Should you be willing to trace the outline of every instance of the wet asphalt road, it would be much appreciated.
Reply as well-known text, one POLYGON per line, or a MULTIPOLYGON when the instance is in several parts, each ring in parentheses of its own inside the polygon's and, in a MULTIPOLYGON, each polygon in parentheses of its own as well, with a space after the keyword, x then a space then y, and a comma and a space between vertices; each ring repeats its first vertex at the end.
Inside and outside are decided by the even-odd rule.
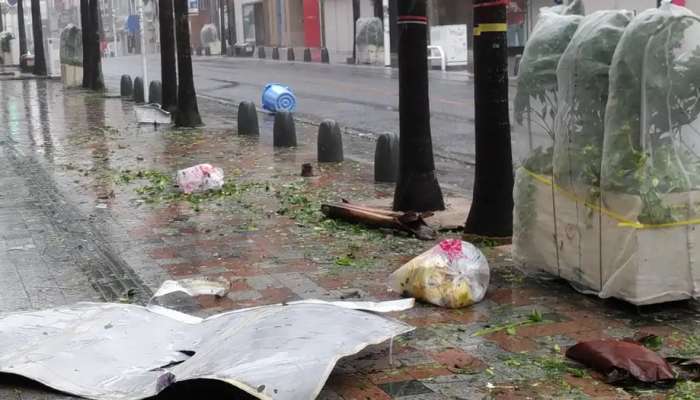
MULTIPOLYGON (((195 83, 198 95, 236 104, 244 100, 252 100, 259 104, 262 91, 266 84, 272 82, 285 84, 293 89, 298 99, 298 115, 314 121, 330 118, 360 133, 367 133, 374 136, 382 132, 399 132, 398 93, 398 70, 378 67, 261 60, 252 58, 204 57, 194 56, 195 83)), ((474 114, 473 81, 467 73, 458 71, 450 72, 430 71, 430 91, 432 132, 435 152, 438 157, 464 167, 474 163, 474 114)), ((102 60, 107 85, 118 91, 120 74, 129 74, 133 77, 141 75, 141 65, 139 56, 130 56, 102 60)), ((149 80, 160 79, 159 57, 153 54, 149 59, 149 80)), ((522 141, 514 140, 516 159, 520 159, 522 141)), ((511 81, 511 97, 515 90, 511 81)))

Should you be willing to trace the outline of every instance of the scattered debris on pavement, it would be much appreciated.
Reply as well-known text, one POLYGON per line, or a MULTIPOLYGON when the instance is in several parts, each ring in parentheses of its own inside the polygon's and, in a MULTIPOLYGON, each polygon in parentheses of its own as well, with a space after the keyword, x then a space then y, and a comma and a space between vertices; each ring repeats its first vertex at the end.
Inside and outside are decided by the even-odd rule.
POLYGON ((363 224, 371 227, 393 229, 407 232, 415 235, 418 239, 425 240, 433 240, 436 236, 435 231, 426 224, 424 218, 431 213, 398 212, 356 205, 343 200, 343 204, 323 204, 320 209, 326 217, 334 219, 340 219, 349 222, 363 224))
POLYGON ((596 341, 581 342, 567 350, 566 356, 604 374, 609 383, 622 381, 631 377, 645 383, 670 382, 675 381, 676 377, 670 364, 655 352, 636 342, 621 340, 594 340, 596 341))
POLYGON ((207 295, 222 297, 226 295, 230 288, 230 282, 224 279, 220 279, 215 281, 206 279, 193 279, 184 279, 176 281, 172 280, 165 281, 153 296, 154 298, 161 297, 174 292, 182 292, 192 297, 207 295))
POLYGON ((159 104, 149 104, 145 105, 136 105, 135 108, 138 124, 167 125, 172 123, 172 118, 171 113, 162 109, 159 104))
POLYGON ((210 164, 200 164, 189 168, 181 170, 177 172, 177 184, 184 193, 188 194, 198 192, 203 192, 209 190, 221 189, 224 184, 224 174, 222 169, 214 167, 210 164))
POLYGON ((490 276, 488 261, 482 252, 471 244, 457 239, 452 240, 444 240, 437 245, 412 260, 393 273, 390 277, 390 287, 405 296, 413 297, 441 307, 458 308, 465 307, 481 301, 486 294, 490 276))

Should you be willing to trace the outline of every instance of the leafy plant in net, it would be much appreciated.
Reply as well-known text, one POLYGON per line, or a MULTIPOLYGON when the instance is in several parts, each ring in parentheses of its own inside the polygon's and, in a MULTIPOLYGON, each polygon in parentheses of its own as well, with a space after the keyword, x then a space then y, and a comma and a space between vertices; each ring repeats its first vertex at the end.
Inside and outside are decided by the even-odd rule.
POLYGON ((614 52, 626 27, 633 17, 632 12, 611 10, 597 12, 586 17, 581 24, 561 58, 558 68, 559 106, 555 124, 554 174, 558 184, 568 186, 578 183, 589 185, 595 193, 590 193, 597 197, 599 192, 605 113, 609 88, 609 72, 614 52))
POLYGON ((11 40, 15 39, 14 38, 14 35, 10 32, 0 32, 0 51, 3 52, 7 53, 11 52, 11 40))
POLYGON ((700 112, 700 19, 686 9, 666 4, 659 10, 649 10, 639 15, 627 29, 614 56, 611 75, 611 96, 606 114, 606 127, 603 166, 603 190, 635 194, 642 198, 643 208, 638 220, 644 223, 664 223, 676 220, 682 216, 663 202, 664 195, 676 192, 685 192, 697 188, 700 183, 700 159, 692 144, 700 139, 694 125, 700 112))
POLYGON ((530 118, 530 122, 554 139, 553 121, 557 113, 557 82, 556 69, 562 55, 572 38, 582 18, 581 16, 560 15, 543 11, 536 27, 532 34, 524 51, 518 78, 517 91, 514 101, 514 114, 516 122, 522 126, 526 117, 530 118))
POLYGON ((61 64, 77 66, 83 66, 83 46, 81 29, 72 24, 68 24, 61 32, 60 39, 60 56, 61 64))
POLYGON ((217 41, 218 37, 218 32, 216 26, 213 24, 207 24, 202 27, 200 34, 200 39, 202 44, 206 46, 217 41))

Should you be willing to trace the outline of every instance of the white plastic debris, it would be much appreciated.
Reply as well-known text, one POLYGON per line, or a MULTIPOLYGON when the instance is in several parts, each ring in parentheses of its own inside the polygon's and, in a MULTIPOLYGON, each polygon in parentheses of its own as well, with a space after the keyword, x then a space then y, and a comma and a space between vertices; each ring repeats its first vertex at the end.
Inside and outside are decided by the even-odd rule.
POLYGON ((162 109, 160 105, 156 104, 148 104, 146 105, 139 105, 135 106, 136 117, 139 124, 143 124, 166 125, 172 123, 172 118, 171 113, 162 109))
POLYGON ((372 309, 375 313, 354 309, 353 304, 329 303, 319 301, 258 307, 233 311, 202 319, 157 306, 144 307, 127 304, 84 303, 40 311, 0 314, 0 372, 20 375, 60 391, 89 399, 112 400, 138 400, 152 397, 174 384, 189 381, 205 382, 214 380, 224 382, 259 399, 292 400, 311 400, 317 397, 338 360, 357 353, 367 346, 385 342, 414 329, 405 323, 377 314, 377 310, 405 309, 412 303, 406 300, 385 305, 381 303, 365 303, 357 305, 359 309, 372 309))
POLYGON ((438 306, 453 308, 465 307, 481 301, 485 295, 489 284, 490 274, 487 259, 480 250, 471 244, 460 240, 444 240, 433 248, 415 258, 390 275, 390 288, 407 296, 411 296, 438 306))
POLYGON ((174 292, 182 292, 192 297, 204 295, 211 295, 219 297, 226 295, 230 288, 230 283, 222 279, 215 281, 203 279, 183 279, 178 281, 170 280, 165 281, 153 296, 153 298, 161 297, 174 292))
POLYGON ((177 183, 181 190, 186 194, 211 190, 222 189, 224 182, 224 173, 221 168, 217 168, 209 164, 200 164, 195 166, 178 171, 177 176, 177 183))

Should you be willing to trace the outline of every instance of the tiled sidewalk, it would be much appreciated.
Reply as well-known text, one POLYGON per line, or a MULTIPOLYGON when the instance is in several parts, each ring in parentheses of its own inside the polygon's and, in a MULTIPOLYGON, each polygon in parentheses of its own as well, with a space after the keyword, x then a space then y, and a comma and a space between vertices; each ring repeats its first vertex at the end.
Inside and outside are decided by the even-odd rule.
MULTIPOLYGON (((228 280, 232 287, 226 298, 199 298, 200 314, 306 298, 380 300, 398 298, 385 288, 390 272, 434 244, 322 219, 318 210, 321 201, 347 199, 358 201, 392 195, 392 186, 372 184, 372 166, 348 161, 340 165, 314 166, 317 177, 299 178, 301 164, 315 159, 315 133, 312 127, 298 126, 301 146, 294 150, 273 150, 269 117, 265 117, 260 140, 235 136, 233 111, 217 103, 201 102, 207 127, 193 130, 156 130, 134 126, 130 103, 77 92, 63 92, 55 82, 0 82, 4 97, 14 93, 18 119, 7 104, 0 108, 0 126, 15 126, 4 139, 1 156, 10 151, 21 155, 29 168, 42 167, 45 181, 15 173, 0 176, 0 185, 13 188, 2 197, 1 231, 32 238, 33 244, 56 237, 69 244, 84 240, 86 252, 76 246, 67 248, 72 258, 66 261, 38 260, 41 252, 33 247, 22 248, 27 260, 15 259, 12 263, 42 276, 57 276, 50 285, 63 288, 63 270, 83 266, 75 271, 88 297, 113 284, 115 279, 102 279, 88 268, 115 270, 120 286, 102 294, 110 300, 122 290, 144 296, 166 278, 203 277, 228 280), (206 161, 224 168, 230 180, 225 195, 187 200, 173 194, 169 177, 178 169, 206 161), (41 199, 55 187, 56 215, 19 200, 29 198, 41 199), (41 190, 36 182, 48 182, 50 191, 41 190), (87 260, 89 254, 110 255, 87 260), (49 225, 47 218, 63 222, 49 225)), ((699 388, 686 384, 673 389, 643 388, 618 388, 605 384, 598 375, 564 359, 565 347, 586 339, 628 337, 643 331, 664 337, 662 354, 700 351, 700 307, 694 302, 639 308, 578 294, 563 282, 539 275, 526 275, 515 269, 506 247, 485 249, 492 265, 492 282, 486 301, 464 310, 449 310, 423 305, 394 316, 415 326, 416 331, 387 345, 373 347, 340 362, 320 397, 324 399, 526 399, 530 398, 585 399, 670 398, 699 388), (497 329, 530 318, 536 309, 543 321, 514 329, 497 329)), ((0 297, 4 308, 35 308, 72 301, 66 296, 47 303, 36 302, 21 307, 0 297)), ((16 248, 5 235, 0 249, 16 248)), ((10 158, 0 159, 0 169, 9 170, 10 158)), ((0 393, 16 393, 5 384, 0 393)), ((7 262, 0 259, 0 268, 9 268, 7 262)))

